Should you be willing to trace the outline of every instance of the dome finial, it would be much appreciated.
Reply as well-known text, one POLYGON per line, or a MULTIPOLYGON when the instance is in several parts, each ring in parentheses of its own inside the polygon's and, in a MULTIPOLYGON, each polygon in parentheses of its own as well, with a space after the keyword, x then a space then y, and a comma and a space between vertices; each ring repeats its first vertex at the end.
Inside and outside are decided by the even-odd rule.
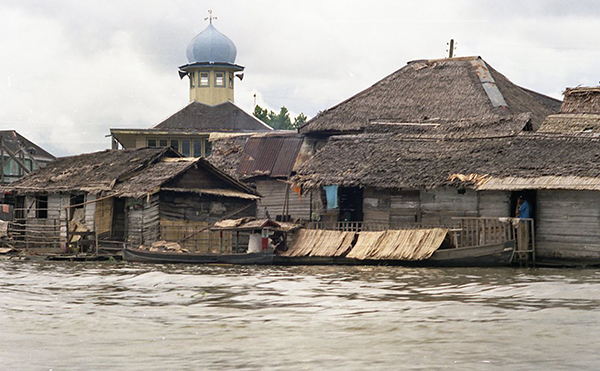
POLYGON ((208 10, 209 16, 203 19, 205 20, 209 20, 210 24, 212 24, 212 21, 213 19, 217 19, 217 17, 213 17, 212 14, 212 10, 210 9, 208 10))

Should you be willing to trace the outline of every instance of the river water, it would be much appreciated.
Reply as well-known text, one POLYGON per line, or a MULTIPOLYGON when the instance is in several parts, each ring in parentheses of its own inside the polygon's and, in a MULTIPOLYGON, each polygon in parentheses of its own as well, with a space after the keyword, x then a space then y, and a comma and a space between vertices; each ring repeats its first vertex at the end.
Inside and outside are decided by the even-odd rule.
POLYGON ((532 269, 446 269, 383 267, 253 267, 166 265, 149 265, 122 263, 45 263, 0 261, 0 370, 179 370, 265 369, 286 370, 354 370, 445 369, 468 370, 598 369, 600 365, 600 270, 532 269))

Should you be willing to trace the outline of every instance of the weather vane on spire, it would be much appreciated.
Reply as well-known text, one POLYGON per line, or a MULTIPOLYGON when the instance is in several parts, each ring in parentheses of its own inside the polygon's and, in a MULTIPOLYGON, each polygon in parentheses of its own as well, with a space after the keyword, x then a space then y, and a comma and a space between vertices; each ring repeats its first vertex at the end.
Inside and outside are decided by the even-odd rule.
POLYGON ((217 17, 213 17, 212 14, 212 10, 210 9, 208 10, 209 16, 203 19, 205 20, 209 20, 210 24, 212 24, 213 19, 217 20, 217 17))

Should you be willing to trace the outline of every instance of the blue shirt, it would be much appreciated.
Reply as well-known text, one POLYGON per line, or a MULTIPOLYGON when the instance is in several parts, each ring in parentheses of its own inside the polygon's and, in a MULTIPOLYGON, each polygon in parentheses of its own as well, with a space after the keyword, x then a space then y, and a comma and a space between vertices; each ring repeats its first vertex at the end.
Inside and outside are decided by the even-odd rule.
POLYGON ((531 209, 529 204, 527 200, 524 200, 520 207, 519 208, 519 218, 531 218, 531 209))

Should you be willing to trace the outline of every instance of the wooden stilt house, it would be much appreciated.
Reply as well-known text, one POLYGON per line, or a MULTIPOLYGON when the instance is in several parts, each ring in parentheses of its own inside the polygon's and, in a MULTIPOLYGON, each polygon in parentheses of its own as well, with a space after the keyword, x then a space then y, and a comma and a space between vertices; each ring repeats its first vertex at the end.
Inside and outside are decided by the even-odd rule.
POLYGON ((184 158, 169 148, 159 149, 143 148, 132 150, 111 150, 58 159, 47 167, 37 171, 3 189, 15 193, 17 201, 16 218, 12 225, 11 232, 15 243, 19 246, 40 251, 60 251, 78 245, 85 250, 90 245, 104 245, 114 242, 134 245, 149 244, 158 240, 181 241, 185 246, 201 252, 212 249, 220 242, 205 229, 218 220, 229 217, 251 216, 255 215, 255 202, 259 197, 253 190, 219 170, 202 159, 184 158))

